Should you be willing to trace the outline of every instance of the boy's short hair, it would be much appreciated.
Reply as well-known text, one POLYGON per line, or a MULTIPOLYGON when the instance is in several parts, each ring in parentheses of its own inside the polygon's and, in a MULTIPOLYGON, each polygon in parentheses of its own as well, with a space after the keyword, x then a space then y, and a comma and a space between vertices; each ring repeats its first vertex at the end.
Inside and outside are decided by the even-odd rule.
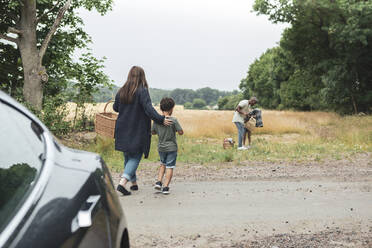
POLYGON ((164 97, 160 102, 160 107, 161 111, 165 111, 163 112, 169 111, 173 109, 175 105, 175 101, 171 98, 167 97, 164 97))

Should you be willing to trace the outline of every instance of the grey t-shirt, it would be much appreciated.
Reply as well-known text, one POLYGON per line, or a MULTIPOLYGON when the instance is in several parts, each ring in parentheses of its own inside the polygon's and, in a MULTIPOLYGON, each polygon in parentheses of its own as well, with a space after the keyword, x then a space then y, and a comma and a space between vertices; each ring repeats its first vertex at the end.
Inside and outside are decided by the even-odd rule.
POLYGON ((182 127, 180 125, 178 121, 175 117, 166 117, 172 120, 172 125, 168 126, 161 125, 154 122, 152 128, 152 132, 158 134, 159 138, 158 149, 159 152, 168 152, 177 151, 178 147, 177 146, 176 136, 176 132, 181 131, 182 131, 182 127))

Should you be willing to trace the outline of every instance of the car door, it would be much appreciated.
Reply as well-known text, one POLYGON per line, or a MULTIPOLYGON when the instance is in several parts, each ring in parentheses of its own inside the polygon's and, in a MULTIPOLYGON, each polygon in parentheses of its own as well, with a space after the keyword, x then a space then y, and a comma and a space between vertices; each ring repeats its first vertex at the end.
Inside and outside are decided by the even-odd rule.
POLYGON ((85 153, 69 152, 66 148, 64 154, 57 144, 47 146, 43 134, 48 135, 38 123, 11 105, 0 100, 0 233, 0 247, 91 247, 112 247, 110 231, 106 207, 104 206, 102 186, 103 171, 95 167, 94 162, 99 165, 94 155, 83 155, 85 153), (44 166, 45 161, 49 161, 47 167, 49 171, 46 181, 41 190, 34 185, 40 185, 40 176, 45 170, 44 166), (61 163, 62 160, 58 159, 57 152, 65 159, 66 163, 61 163), (53 154, 54 158, 51 162, 47 155, 53 154), (32 204, 25 203, 32 198, 32 204))
POLYGON ((33 192, 35 186, 44 164, 45 144, 38 125, 28 117, 0 100, 0 234, 0 248, 4 243, 9 243, 14 231, 17 227, 24 219, 22 215, 29 210, 24 208, 25 203, 33 192))

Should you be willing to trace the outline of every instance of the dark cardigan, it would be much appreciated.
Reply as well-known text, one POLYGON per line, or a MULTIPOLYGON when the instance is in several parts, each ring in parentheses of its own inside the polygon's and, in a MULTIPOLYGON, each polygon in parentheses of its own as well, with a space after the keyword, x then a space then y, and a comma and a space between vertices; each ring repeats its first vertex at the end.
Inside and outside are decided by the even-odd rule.
POLYGON ((113 107, 114 111, 119 112, 118 118, 116 122, 115 131, 115 150, 131 153, 143 152, 146 158, 148 157, 151 141, 151 119, 160 124, 164 123, 164 116, 159 115, 157 111, 153 108, 148 90, 148 89, 142 87, 137 89, 132 104, 125 104, 121 103, 119 94, 116 94, 115 101, 113 107))

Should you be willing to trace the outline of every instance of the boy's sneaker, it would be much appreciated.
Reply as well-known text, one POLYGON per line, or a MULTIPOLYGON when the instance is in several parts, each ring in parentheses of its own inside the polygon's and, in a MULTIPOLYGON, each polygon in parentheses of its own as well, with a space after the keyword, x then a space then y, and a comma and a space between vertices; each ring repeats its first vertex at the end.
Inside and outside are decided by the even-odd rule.
POLYGON ((124 196, 131 195, 131 192, 130 192, 123 187, 123 186, 119 184, 117 187, 117 191, 121 192, 124 196))
POLYGON ((249 149, 243 146, 242 147, 238 147, 237 150, 246 150, 249 149))
POLYGON ((139 188, 138 185, 132 185, 130 188, 130 190, 134 191, 138 191, 139 188))
POLYGON ((163 187, 162 192, 162 193, 166 195, 170 193, 169 191, 169 187, 163 187))
POLYGON ((162 183, 159 181, 158 180, 155 184, 154 189, 159 190, 163 189, 162 188, 162 183))

